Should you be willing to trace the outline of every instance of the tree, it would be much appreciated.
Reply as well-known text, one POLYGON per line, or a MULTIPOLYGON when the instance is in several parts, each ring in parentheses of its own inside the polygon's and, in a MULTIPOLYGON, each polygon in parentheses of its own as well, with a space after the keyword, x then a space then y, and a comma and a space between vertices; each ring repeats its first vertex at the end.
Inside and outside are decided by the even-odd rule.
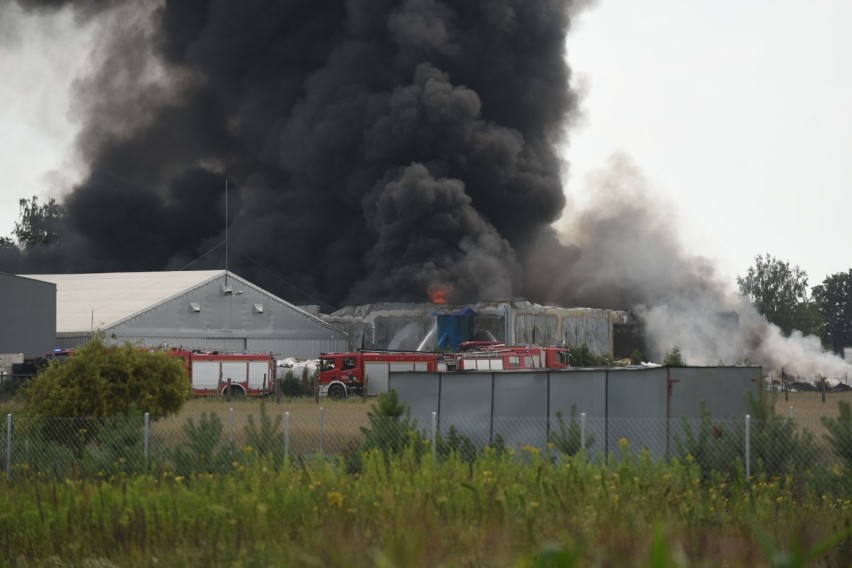
POLYGON ((679 347, 675 346, 665 355, 663 363, 666 366, 686 366, 681 353, 679 347))
MULTIPOLYGON (((181 360, 161 352, 152 352, 126 344, 122 346, 105 345, 101 335, 97 336, 64 362, 55 362, 33 379, 23 391, 24 413, 30 417, 85 420, 85 441, 97 438, 106 418, 148 413, 156 417, 178 413, 190 393, 189 378, 181 360)), ((55 424, 48 420, 45 427, 52 427, 53 438, 78 443, 71 437, 79 437, 80 426, 75 424, 64 432, 57 431, 55 424)))
POLYGON ((33 196, 30 200, 21 197, 19 201, 20 213, 20 221, 15 223, 15 228, 13 233, 17 238, 21 248, 25 250, 34 246, 52 246, 60 242, 64 220, 64 208, 52 198, 47 203, 39 204, 37 196, 33 196))
POLYGON ((749 268, 745 277, 736 277, 740 293, 747 298, 766 319, 778 326, 786 335, 796 329, 806 334, 820 335, 822 331, 822 319, 815 304, 808 298, 808 274, 797 266, 791 267, 789 262, 779 260, 769 254, 755 256, 755 265, 749 268))
POLYGON ((14 240, 8 237, 0 237, 0 266, 2 266, 5 271, 12 272, 17 272, 18 268, 18 263, 21 261, 22 255, 21 251, 14 240))
POLYGON ((825 323, 826 339, 832 350, 838 354, 842 353, 844 347, 852 346, 852 268, 846 273, 836 273, 826 278, 823 283, 813 288, 813 298, 825 323))

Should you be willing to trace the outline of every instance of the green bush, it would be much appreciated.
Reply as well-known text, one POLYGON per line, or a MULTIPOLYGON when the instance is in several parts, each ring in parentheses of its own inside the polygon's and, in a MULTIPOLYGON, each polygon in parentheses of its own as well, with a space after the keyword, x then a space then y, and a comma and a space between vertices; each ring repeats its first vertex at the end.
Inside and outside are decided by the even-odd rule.
POLYGON ((283 378, 279 379, 280 383, 281 394, 285 397, 292 398, 308 397, 313 396, 315 390, 310 376, 306 373, 301 377, 296 376, 291 368, 285 374, 283 378))
POLYGON ((613 360, 611 357, 595 355, 586 344, 577 347, 569 346, 571 365, 576 367, 612 366, 613 360))
POLYGON ((643 361, 643 354, 639 348, 635 348, 631 353, 630 358, 631 365, 640 365, 643 361))
MULTIPOLYGON (((444 460, 449 459, 454 456, 466 463, 473 463, 478 455, 477 449, 471 439, 458 431, 455 426, 450 426, 449 430, 446 437, 439 435, 436 438, 436 445, 438 458, 444 460)), ((495 451, 502 453, 505 449, 505 445, 501 436, 498 434, 495 440, 495 451)))
POLYGON ((577 420, 577 412, 576 405, 572 405, 570 420, 566 425, 562 412, 558 411, 556 415, 557 421, 557 427, 555 431, 551 431, 548 438, 548 442, 554 446, 554 448, 563 454, 570 456, 574 456, 582 449, 588 448, 594 444, 595 438, 593 434, 586 434, 585 446, 583 443, 581 426, 577 420))
POLYGON ((666 366, 685 366, 686 364, 683 359, 679 347, 675 346, 665 355, 663 363, 666 366))
POLYGON ((204 412, 201 416, 197 424, 191 416, 183 426, 183 431, 187 439, 186 444, 177 446, 172 453, 172 460, 177 474, 187 476, 199 472, 213 473, 219 471, 224 471, 230 462, 229 456, 227 451, 220 449, 224 425, 220 417, 215 414, 204 412))
POLYGON ((405 404, 400 402, 396 391, 392 389, 387 393, 382 393, 373 404, 367 416, 369 423, 369 427, 361 427, 364 438, 362 450, 378 450, 387 455, 401 453, 412 440, 418 438, 416 423, 410 416, 410 410, 405 404))
POLYGON ((280 414, 273 419, 267 412, 265 402, 261 402, 259 423, 255 423, 253 414, 248 416, 248 423, 245 428, 246 439, 249 446, 259 457, 271 457, 275 464, 280 464, 284 456, 284 437, 282 425, 284 419, 280 414))
MULTIPOLYGON (((819 452, 812 433, 798 428, 794 420, 777 414, 773 400, 762 391, 759 397, 749 396, 750 420, 749 444, 750 450, 750 470, 753 475, 784 478, 790 476, 797 477, 819 467, 819 452)), ((691 456, 701 468, 705 475, 715 472, 723 472, 727 475, 744 468, 746 431, 745 420, 739 419, 715 424, 706 405, 702 404, 701 422, 696 432, 688 422, 683 424, 683 434, 675 436, 675 444, 682 457, 691 456)))
POLYGON ((108 418, 127 416, 140 416, 146 412, 159 417, 177 413, 182 407, 190 392, 189 378, 181 361, 162 352, 153 352, 130 345, 112 346, 104 344, 102 334, 97 335, 66 361, 53 363, 31 381, 22 391, 24 415, 45 418, 43 434, 45 438, 65 444, 81 457, 87 444, 98 441, 108 418))
POLYGON ((838 401, 839 415, 837 418, 829 417, 821 417, 822 424, 824 425, 828 433, 824 435, 825 439, 829 441, 837 455, 844 460, 847 467, 852 468, 852 407, 849 402, 842 400, 838 401))

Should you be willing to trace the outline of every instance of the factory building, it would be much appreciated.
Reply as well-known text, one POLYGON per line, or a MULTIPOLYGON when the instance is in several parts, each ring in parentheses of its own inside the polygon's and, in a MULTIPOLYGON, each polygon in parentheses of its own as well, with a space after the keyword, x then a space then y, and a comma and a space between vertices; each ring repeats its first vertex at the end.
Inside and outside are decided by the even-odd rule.
POLYGON ((3 359, 0 363, 4 370, 13 363, 21 363, 24 358, 33 358, 41 356, 53 349, 56 336, 56 318, 57 296, 55 284, 42 281, 0 272, 0 313, 3 317, 0 321, 0 355, 3 359))
POLYGON ((624 356, 619 353, 618 329, 630 323, 629 313, 625 311, 585 308, 568 308, 541 305, 523 300, 480 302, 463 306, 428 303, 379 303, 346 307, 322 317, 325 321, 348 332, 350 340, 349 349, 431 350, 442 349, 454 349, 460 341, 471 340, 496 341, 509 344, 569 345, 573 346, 586 345, 594 354, 624 356))
POLYGON ((346 350, 349 342, 347 334, 309 313, 269 293, 227 270, 183 271, 33 275, 26 278, 40 280, 55 291, 55 348, 73 348, 86 344, 97 330, 104 333, 105 341, 155 347, 175 347, 232 352, 272 353, 278 357, 316 358, 321 352, 346 350))

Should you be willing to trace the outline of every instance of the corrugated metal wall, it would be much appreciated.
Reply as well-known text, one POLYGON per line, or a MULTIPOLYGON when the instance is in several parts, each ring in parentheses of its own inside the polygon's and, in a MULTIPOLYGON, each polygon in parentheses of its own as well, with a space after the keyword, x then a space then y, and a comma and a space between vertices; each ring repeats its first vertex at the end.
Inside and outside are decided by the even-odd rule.
POLYGON ((132 343, 154 347, 162 346, 218 351, 272 353, 277 357, 316 358, 323 352, 346 351, 349 340, 347 335, 315 317, 232 275, 228 284, 232 293, 223 293, 224 277, 185 292, 106 329, 107 338, 111 341, 132 343))
POLYGON ((678 419, 700 419, 702 404, 717 418, 743 417, 748 411, 746 394, 757 395, 761 373, 761 367, 657 367, 653 368, 630 368, 572 369, 557 371, 517 372, 391 373, 388 387, 397 391, 400 400, 410 407, 412 416, 423 427, 429 428, 432 412, 438 412, 441 431, 445 436, 451 427, 479 444, 493 443, 498 434, 509 445, 536 444, 543 447, 550 432, 559 425, 560 414, 564 423, 574 414, 586 413, 591 452, 607 454, 618 449, 620 438, 626 438, 634 449, 647 448, 654 457, 664 456, 670 448, 678 419))
POLYGON ((23 353, 25 358, 41 356, 55 348, 56 331, 56 285, 0 272, 0 329, 0 353, 23 353))

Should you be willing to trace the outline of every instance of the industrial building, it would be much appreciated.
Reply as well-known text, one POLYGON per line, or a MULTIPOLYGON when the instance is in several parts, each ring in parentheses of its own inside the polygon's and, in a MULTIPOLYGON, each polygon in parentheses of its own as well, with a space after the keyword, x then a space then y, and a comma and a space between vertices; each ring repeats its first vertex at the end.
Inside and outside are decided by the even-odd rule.
POLYGON ((586 345, 594 354, 622 356, 620 351, 625 351, 629 355, 631 347, 619 345, 619 338, 625 335, 618 330, 633 324, 627 311, 585 308, 568 308, 541 305, 524 300, 481 302, 463 306, 428 303, 383 303, 349 306, 322 317, 325 321, 348 332, 350 340, 349 349, 431 350, 442 349, 455 349, 460 341, 471 340, 497 341, 509 344, 586 345))
POLYGON ((55 284, 36 279, 23 277, 0 272, 0 313, 2 317, 0 324, 0 353, 3 357, 12 356, 12 360, 0 362, 0 366, 7 367, 14 363, 20 363, 25 358, 32 358, 44 355, 53 348, 56 336, 56 319, 57 297, 55 284))
POLYGON ((233 352, 271 353, 279 357, 316 358, 321 352, 346 350, 349 341, 347 334, 309 313, 269 293, 227 270, 181 271, 35 275, 26 277, 48 283, 55 292, 55 348, 77 348, 90 340, 96 331, 101 331, 108 342, 123 342, 152 347, 175 347, 233 352))

